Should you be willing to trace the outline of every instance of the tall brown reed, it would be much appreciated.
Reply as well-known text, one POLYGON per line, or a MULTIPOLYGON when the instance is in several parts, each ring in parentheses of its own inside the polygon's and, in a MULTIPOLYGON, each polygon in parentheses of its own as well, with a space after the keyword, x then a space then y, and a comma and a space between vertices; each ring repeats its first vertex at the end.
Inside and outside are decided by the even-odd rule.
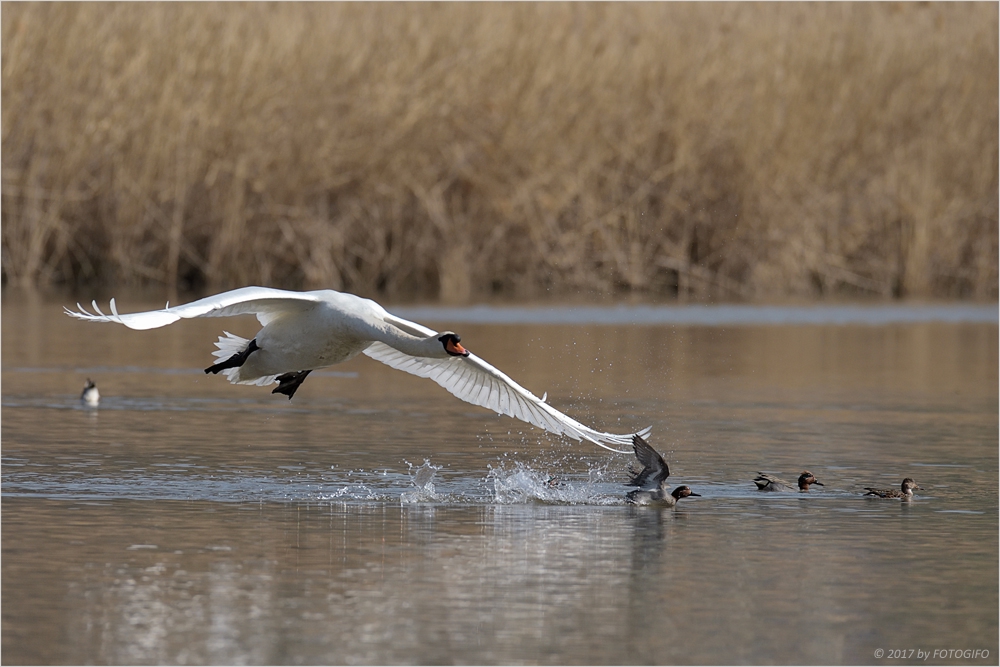
POLYGON ((528 296, 547 291, 628 291, 693 299, 855 295, 997 298, 998 275, 998 12, 996 4, 400 4, 6 3, 2 12, 2 274, 5 285, 164 285, 181 291, 258 284, 464 300, 493 293, 528 296))

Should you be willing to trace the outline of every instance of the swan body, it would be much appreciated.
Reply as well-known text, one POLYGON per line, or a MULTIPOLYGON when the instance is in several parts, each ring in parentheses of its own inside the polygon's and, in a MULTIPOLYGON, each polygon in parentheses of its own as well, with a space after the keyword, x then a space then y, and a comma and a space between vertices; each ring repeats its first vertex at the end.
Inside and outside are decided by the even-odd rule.
MULTIPOLYGON (((255 315, 262 326, 252 341, 226 332, 217 341, 215 355, 219 360, 205 372, 224 374, 232 383, 262 385, 280 382, 274 392, 292 396, 310 371, 346 361, 362 353, 392 367, 422 377, 430 378, 460 399, 524 421, 556 434, 589 441, 614 452, 628 453, 613 446, 629 445, 633 436, 597 432, 557 410, 460 345, 460 337, 451 332, 439 332, 392 315, 374 301, 332 290, 301 292, 259 287, 245 287, 161 310, 120 314, 113 298, 110 302, 111 314, 105 315, 93 301, 94 314, 77 304, 78 312, 65 308, 67 315, 87 321, 119 323, 136 330, 159 328, 187 318, 255 315)), ((640 436, 649 435, 650 427, 639 431, 640 436)))

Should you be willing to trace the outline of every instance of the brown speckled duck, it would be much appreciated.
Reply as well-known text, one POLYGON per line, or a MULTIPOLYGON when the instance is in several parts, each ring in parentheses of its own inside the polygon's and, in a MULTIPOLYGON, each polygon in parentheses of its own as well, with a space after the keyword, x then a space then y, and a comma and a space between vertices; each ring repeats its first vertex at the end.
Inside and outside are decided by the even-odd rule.
POLYGON ((865 496, 871 496, 881 498, 910 500, 913 496, 913 490, 924 490, 918 486, 912 478, 906 478, 902 481, 900 489, 881 489, 869 487, 865 487, 866 492, 865 496))

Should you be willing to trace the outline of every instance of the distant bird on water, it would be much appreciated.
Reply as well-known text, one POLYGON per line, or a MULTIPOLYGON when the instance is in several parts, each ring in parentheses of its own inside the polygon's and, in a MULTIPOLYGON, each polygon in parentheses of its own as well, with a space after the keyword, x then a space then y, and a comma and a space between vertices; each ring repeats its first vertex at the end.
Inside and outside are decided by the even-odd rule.
MULTIPOLYGON (((758 477, 753 480, 759 491, 775 492, 776 491, 794 491, 795 487, 790 482, 766 473, 758 472, 758 477)), ((798 478, 797 485, 799 491, 808 491, 810 485, 815 484, 820 486, 824 486, 823 482, 819 482, 811 472, 807 471, 803 471, 798 478)))
POLYGON ((89 377, 80 397, 81 402, 87 405, 96 407, 100 401, 100 394, 95 383, 90 378, 89 377))
MULTIPOLYGON (((598 432, 558 411, 461 345, 461 338, 451 331, 439 332, 392 315, 374 301, 331 290, 300 292, 258 287, 244 287, 171 308, 119 315, 113 298, 110 303, 111 315, 105 315, 93 301, 94 315, 77 304, 79 311, 65 310, 68 315, 88 321, 119 323, 139 331, 166 326, 183 318, 218 317, 254 314, 262 326, 253 339, 247 340, 227 332, 216 342, 218 362, 205 369, 205 373, 224 374, 232 383, 262 385, 279 383, 272 393, 281 393, 291 398, 311 371, 348 360, 362 353, 390 366, 421 377, 430 378, 460 399, 524 421, 555 434, 586 440, 615 452, 628 453, 614 446, 627 446, 632 436, 598 432)), ((648 435, 652 428, 644 428, 637 435, 648 435)))
POLYGON ((880 498, 909 500, 913 498, 913 490, 924 490, 918 486, 912 478, 906 478, 902 481, 900 489, 883 489, 868 487, 864 489, 869 493, 863 494, 866 496, 872 496, 880 498))
POLYGON ((669 476, 669 467, 660 454, 638 435, 633 435, 633 448, 638 461, 643 465, 643 469, 638 471, 632 471, 630 480, 626 485, 640 487, 627 494, 626 499, 628 503, 637 505, 660 504, 671 507, 675 506, 680 498, 700 495, 692 492, 688 486, 680 486, 669 494, 666 490, 670 486, 665 482, 669 476))

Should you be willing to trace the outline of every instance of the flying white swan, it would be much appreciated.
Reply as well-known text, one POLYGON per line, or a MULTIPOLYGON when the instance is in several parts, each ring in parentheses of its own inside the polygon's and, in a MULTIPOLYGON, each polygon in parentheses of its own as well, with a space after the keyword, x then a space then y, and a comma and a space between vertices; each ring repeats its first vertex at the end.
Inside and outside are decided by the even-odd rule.
MULTIPOLYGON (((630 445, 634 434, 620 435, 595 431, 558 411, 483 360, 464 348, 455 332, 439 332, 392 315, 374 301, 331 290, 300 292, 258 287, 245 287, 177 306, 146 312, 118 314, 114 298, 110 302, 111 315, 105 315, 93 301, 94 315, 78 304, 79 311, 65 310, 68 315, 88 321, 119 323, 136 330, 159 328, 182 319, 200 317, 224 317, 254 313, 263 328, 250 341, 225 331, 216 343, 218 362, 204 370, 208 373, 223 373, 232 383, 262 385, 279 382, 273 393, 282 393, 291 398, 310 371, 348 360, 361 353, 399 370, 431 379, 460 399, 524 421, 551 432, 579 440, 584 439, 614 452, 629 453, 611 445, 630 445)), ((637 435, 646 436, 652 428, 644 428, 637 435)))

